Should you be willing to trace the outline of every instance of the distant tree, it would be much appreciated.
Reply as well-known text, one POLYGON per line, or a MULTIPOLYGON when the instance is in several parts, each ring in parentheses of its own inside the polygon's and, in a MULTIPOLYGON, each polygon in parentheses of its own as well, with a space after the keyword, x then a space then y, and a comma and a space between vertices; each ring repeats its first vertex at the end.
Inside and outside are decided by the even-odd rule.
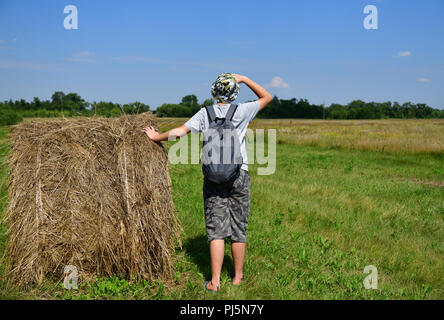
POLYGON ((118 104, 115 104, 111 102, 104 102, 102 101, 97 103, 93 103, 93 109, 95 114, 107 117, 112 117, 121 114, 121 110, 118 104))
POLYGON ((197 97, 193 94, 192 95, 188 95, 182 98, 181 105, 190 108, 190 110, 191 114, 195 114, 201 107, 198 103, 198 101, 197 97))
POLYGON ((149 111, 150 109, 150 107, 140 102, 134 102, 132 103, 131 103, 123 105, 123 109, 124 113, 129 114, 137 114, 149 111))
POLYGON ((192 95, 188 95, 183 97, 181 103, 182 105, 192 107, 190 106, 196 105, 198 104, 198 100, 196 96, 193 93, 192 95))
POLYGON ((298 100, 295 98, 287 100, 283 99, 279 99, 275 95, 269 105, 260 113, 258 115, 259 118, 303 118, 322 119, 324 115, 324 110, 323 106, 319 105, 313 105, 309 103, 307 99, 302 99, 298 100))
POLYGON ((22 120, 22 116, 17 112, 9 105, 8 104, 0 103, 0 125, 13 125, 21 121, 22 120))
POLYGON ((58 111, 59 110, 62 110, 62 106, 65 95, 62 91, 56 91, 51 97, 52 103, 57 106, 58 111))
MULTIPOLYGON (((321 105, 312 104, 306 99, 280 99, 275 95, 268 107, 259 113, 257 117, 262 118, 284 118, 327 119, 373 119, 396 118, 444 118, 444 110, 435 109, 425 104, 408 102, 401 105, 397 102, 365 102, 361 100, 355 100, 345 105, 332 103, 328 108, 321 105)), ((12 123, 16 121, 20 121, 21 117, 43 117, 74 116, 81 115, 88 116, 96 114, 107 117, 119 116, 123 113, 130 114, 136 114, 149 111, 151 107, 140 102, 134 102, 122 105, 110 102, 93 102, 90 108, 88 103, 76 93, 65 94, 61 91, 55 91, 50 100, 41 100, 35 96, 30 103, 23 99, 13 101, 12 98, 0 104, 1 108, 3 123, 12 123)), ((191 117, 204 106, 213 105, 214 99, 206 99, 201 105, 195 95, 191 94, 183 97, 179 104, 163 104, 154 111, 159 117, 191 117)))
POLYGON ((39 98, 38 97, 34 97, 32 104, 33 104, 32 109, 35 110, 40 109, 41 107, 41 102, 39 98))
POLYGON ((277 118, 279 117, 280 101, 278 97, 276 96, 274 96, 272 100, 268 106, 259 113, 258 113, 257 117, 260 118, 277 118))
POLYGON ((327 110, 327 118, 330 119, 346 119, 347 117, 347 112, 344 106, 339 104, 333 104, 328 107, 327 110))
POLYGON ((76 93, 69 93, 63 97, 64 107, 67 110, 78 111, 82 111, 86 110, 86 107, 87 103, 76 93))
POLYGON ((164 104, 156 109, 156 116, 161 117, 190 117, 193 115, 191 110, 192 109, 187 106, 176 104, 164 104))
POLYGON ((207 99, 202 103, 201 107, 209 106, 214 105, 215 101, 214 99, 210 98, 208 99, 207 99))

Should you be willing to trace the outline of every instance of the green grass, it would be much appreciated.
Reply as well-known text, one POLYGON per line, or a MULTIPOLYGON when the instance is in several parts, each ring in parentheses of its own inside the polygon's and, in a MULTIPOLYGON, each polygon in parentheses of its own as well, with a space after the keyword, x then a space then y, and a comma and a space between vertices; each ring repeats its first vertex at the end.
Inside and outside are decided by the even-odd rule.
MULTIPOLYGON (((245 280, 240 288, 232 288, 229 281, 233 270, 230 250, 227 244, 222 276, 222 292, 216 296, 203 289, 204 281, 210 278, 209 252, 205 229, 202 194, 202 173, 199 165, 170 165, 175 207, 184 229, 182 236, 183 246, 175 251, 175 278, 169 283, 149 283, 142 281, 127 281, 117 277, 81 283, 79 291, 67 292, 60 284, 51 284, 22 293, 0 282, 0 297, 7 298, 108 299, 444 299, 444 156, 430 154, 408 155, 387 154, 374 151, 365 151, 286 144, 277 144, 277 169, 273 176, 257 176, 257 165, 250 166, 251 182, 251 205, 244 276, 245 280), (364 290, 364 268, 368 265, 377 266, 379 275, 379 290, 364 290)), ((0 128, 1 151, 8 151, 3 136, 8 129, 0 128)), ((5 230, 1 228, 0 251, 4 250, 5 230)), ((7 175, 4 169, 1 173, 2 180, 7 175)), ((4 187, 1 192, 2 200, 6 194, 4 187)), ((4 210, 6 204, 3 200, 0 208, 4 210)))
MULTIPOLYGON (((245 269, 245 281, 242 288, 234 290, 227 285, 220 298, 249 299, 351 299, 374 298, 416 299, 443 298, 444 256, 444 188, 419 183, 419 181, 443 181, 443 158, 423 155, 413 156, 400 156, 369 152, 290 145, 278 145, 277 150, 278 157, 276 174, 269 176, 256 176, 256 166, 251 166, 251 208, 245 269), (368 265, 376 265, 379 273, 379 290, 371 291, 363 289, 364 269, 368 265)), ((184 225, 185 235, 184 252, 179 252, 192 272, 187 280, 199 288, 203 279, 210 276, 208 251, 205 234, 202 206, 200 166, 178 165, 171 168, 175 204, 184 225)), ((230 254, 228 248, 222 277, 227 282, 232 271, 230 254)), ((201 290, 190 290, 184 297, 201 298, 208 297, 201 290)))

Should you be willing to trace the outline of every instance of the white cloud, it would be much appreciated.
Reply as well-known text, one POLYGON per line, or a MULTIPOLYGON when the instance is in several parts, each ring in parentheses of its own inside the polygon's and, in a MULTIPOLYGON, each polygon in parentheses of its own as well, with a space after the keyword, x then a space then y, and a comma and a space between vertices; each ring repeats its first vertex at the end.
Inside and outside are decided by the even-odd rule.
POLYGON ((13 49, 15 48, 10 45, 10 44, 15 43, 18 39, 19 38, 15 38, 10 41, 6 40, 4 40, 0 39, 0 49, 13 49))
POLYGON ((223 70, 233 70, 242 68, 245 68, 245 65, 241 66, 240 65, 228 64, 216 62, 189 61, 181 60, 168 60, 161 58, 150 57, 132 56, 123 56, 119 57, 115 57, 111 59, 123 63, 142 63, 163 64, 172 65, 173 67, 182 66, 192 66, 202 68, 214 69, 223 70))
POLYGON ((57 66, 52 64, 41 63, 32 61, 12 60, 10 60, 0 59, 0 69, 17 69, 38 70, 59 70, 57 66))
POLYGON ((71 58, 66 58, 67 61, 75 62, 92 63, 96 63, 96 60, 92 59, 83 58, 79 58, 69 57, 71 58))
POLYGON ((275 76, 272 80, 269 86, 269 87, 273 88, 286 89, 290 88, 289 84, 282 79, 281 77, 275 76))
POLYGON ((116 57, 112 58, 113 60, 124 63, 152 63, 167 64, 171 64, 175 63, 164 59, 153 58, 149 57, 133 56, 119 56, 121 57, 116 57))
POLYGON ((399 52, 397 56, 398 58, 409 57, 411 56, 411 52, 409 51, 403 51, 399 52))
POLYGON ((422 83, 427 83, 431 81, 427 78, 422 77, 417 80, 422 83))
POLYGON ((83 51, 76 53, 72 56, 79 57, 95 57, 96 55, 95 53, 88 51, 83 51))
POLYGON ((172 60, 161 58, 145 56, 117 56, 115 57, 110 57, 111 60, 123 63, 129 63, 140 64, 144 63, 149 64, 162 64, 174 66, 175 68, 184 67, 191 67, 195 68, 215 70, 218 74, 232 70, 250 70, 255 71, 260 70, 273 71, 279 68, 283 68, 286 66, 262 61, 246 60, 214 61, 188 60, 178 60, 174 59, 172 60))
POLYGON ((72 57, 66 58, 66 60, 74 62, 93 63, 97 62, 96 61, 96 58, 95 60, 96 54, 92 52, 88 51, 82 51, 73 54, 72 57))

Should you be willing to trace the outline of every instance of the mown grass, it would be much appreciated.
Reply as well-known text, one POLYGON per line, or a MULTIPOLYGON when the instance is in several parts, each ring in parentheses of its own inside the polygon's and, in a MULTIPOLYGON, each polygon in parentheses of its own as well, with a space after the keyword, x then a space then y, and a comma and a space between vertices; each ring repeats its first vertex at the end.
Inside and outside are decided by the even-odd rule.
MULTIPOLYGON (((220 298, 249 299, 318 299, 407 298, 416 299, 443 298, 444 255, 444 189, 416 182, 444 179, 443 158, 421 155, 387 155, 374 152, 348 151, 307 146, 279 145, 277 149, 278 159, 276 174, 269 176, 256 176, 254 165, 250 170, 252 175, 251 198, 251 211, 247 249, 246 276, 243 288, 234 292, 228 284, 220 298), (368 265, 376 265, 379 273, 379 290, 369 291, 363 288, 364 268, 368 265)), ((175 203, 183 220, 186 235, 184 258, 194 270, 195 287, 201 286, 202 279, 209 277, 209 259, 202 211, 200 166, 176 165, 171 170, 173 179, 175 203), (204 277, 196 277, 200 272, 204 277)), ((227 247, 223 278, 227 284, 232 272, 230 255, 227 247)), ((193 298, 205 298, 205 293, 198 290, 193 298)))
POLYGON ((279 142, 300 145, 314 145, 322 147, 337 147, 350 149, 376 151, 388 153, 403 154, 431 153, 438 154, 444 154, 444 119, 427 120, 417 119, 389 119, 387 120, 329 120, 325 121, 319 120, 259 120, 252 123, 251 127, 279 128, 279 142))
MULTIPOLYGON (((444 157, 439 153, 424 153, 410 154, 364 150, 353 150, 335 145, 330 146, 306 145, 282 139, 279 133, 277 149, 277 168, 275 174, 268 176, 257 176, 258 165, 250 165, 251 183, 251 206, 245 267, 245 280, 240 288, 231 288, 232 258, 227 244, 222 276, 222 292, 216 296, 204 291, 203 282, 210 277, 209 254, 204 222, 201 169, 199 165, 170 165, 176 211, 183 225, 182 246, 175 251, 175 278, 167 283, 149 283, 142 281, 128 281, 117 277, 81 283, 78 291, 63 290, 62 284, 46 283, 43 287, 24 292, 12 288, 0 282, 0 296, 10 298, 103 299, 444 299, 444 157), (377 266, 379 276, 379 290, 366 290, 363 285, 364 269, 368 265, 377 266)), ((5 237, 3 228, 0 240, 0 250, 4 250, 5 237)), ((8 150, 4 138, 0 137, 3 152, 8 150)), ((262 120, 258 120, 252 127, 258 127, 262 120)), ((2 128, 0 134, 4 135, 8 129, 2 128)), ((2 200, 2 210, 7 204, 2 200)), ((7 171, 2 171, 3 180, 7 171)), ((263 128, 268 125, 264 119, 263 128)), ((6 194, 3 187, 2 196, 6 194)))

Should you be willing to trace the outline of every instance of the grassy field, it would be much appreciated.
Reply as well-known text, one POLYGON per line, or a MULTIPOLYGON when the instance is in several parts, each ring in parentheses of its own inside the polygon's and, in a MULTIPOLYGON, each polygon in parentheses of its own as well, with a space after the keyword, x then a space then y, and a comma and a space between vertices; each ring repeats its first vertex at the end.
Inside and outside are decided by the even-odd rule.
MULTIPOLYGON (((359 150, 377 151, 400 154, 412 154, 425 153, 444 154, 444 121, 440 119, 423 120, 419 119, 358 120, 309 120, 287 119, 256 119, 250 124, 249 129, 277 129, 279 136, 279 144, 311 145, 330 148, 335 147, 359 150)), ((184 119, 176 118, 160 118, 160 128, 164 130, 183 124, 184 119)))
MULTIPOLYGON (((227 245, 222 277, 222 292, 216 296, 203 289, 203 282, 210 277, 209 254, 205 230, 202 195, 202 173, 199 165, 170 165, 176 211, 183 225, 182 248, 177 248, 175 254, 175 279, 167 283, 154 283, 127 281, 117 277, 82 284, 78 291, 64 291, 59 283, 45 283, 43 287, 24 292, 8 287, 2 277, 0 284, 0 297, 9 298, 120 299, 444 299, 444 120, 324 121, 297 120, 255 120, 250 128, 278 128, 277 167, 275 174, 268 176, 257 176, 257 165, 250 166, 251 182, 251 205, 244 279, 241 288, 231 288, 232 259, 227 245), (368 265, 377 266, 379 290, 366 290, 363 285, 364 269, 368 265)), ((160 128, 167 129, 182 123, 183 119, 161 119, 160 128)), ((9 128, 2 127, 0 131, 1 154, 8 151, 7 142, 4 137, 9 128)), ((5 235, 2 226, 0 240, 0 251, 4 251, 5 235)), ((3 187, 1 209, 5 208, 7 191, 3 187)), ((7 172, 3 169, 0 175, 4 181, 7 172)))

